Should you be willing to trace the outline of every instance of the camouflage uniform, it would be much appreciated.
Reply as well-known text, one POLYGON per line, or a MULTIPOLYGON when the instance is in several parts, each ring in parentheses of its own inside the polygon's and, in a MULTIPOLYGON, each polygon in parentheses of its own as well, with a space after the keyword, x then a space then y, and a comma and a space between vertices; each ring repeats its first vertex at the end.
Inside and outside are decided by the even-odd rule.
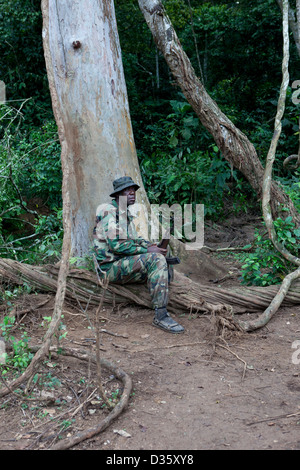
POLYGON ((119 207, 114 199, 111 204, 104 204, 99 207, 97 212, 96 223, 94 230, 94 246, 96 253, 97 260, 101 270, 100 275, 105 276, 105 272, 108 280, 113 283, 125 284, 132 282, 147 282, 152 301, 153 308, 158 308, 165 307, 168 302, 168 268, 166 260, 164 256, 158 253, 148 253, 147 249, 150 242, 143 239, 137 235, 133 220, 133 216, 129 214, 128 209, 124 218, 127 223, 121 223, 120 218, 119 207))

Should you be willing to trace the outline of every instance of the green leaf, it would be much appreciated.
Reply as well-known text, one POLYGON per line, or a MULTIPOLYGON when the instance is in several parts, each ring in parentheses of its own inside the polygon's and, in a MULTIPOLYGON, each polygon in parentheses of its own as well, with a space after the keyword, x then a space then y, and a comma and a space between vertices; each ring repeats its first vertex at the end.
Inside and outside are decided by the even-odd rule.
POLYGON ((178 144, 178 140, 176 136, 174 135, 170 138, 169 143, 172 147, 176 147, 178 144))

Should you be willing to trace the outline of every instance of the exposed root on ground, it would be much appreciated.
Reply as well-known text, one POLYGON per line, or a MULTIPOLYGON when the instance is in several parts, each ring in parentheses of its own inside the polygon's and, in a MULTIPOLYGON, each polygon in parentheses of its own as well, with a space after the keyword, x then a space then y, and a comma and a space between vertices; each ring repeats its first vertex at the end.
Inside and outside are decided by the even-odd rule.
MULTIPOLYGON (((107 369, 119 380, 123 383, 124 388, 120 399, 107 416, 96 425, 78 433, 71 437, 66 438, 52 446, 50 450, 63 450, 68 449, 102 432, 121 414, 128 404, 128 403, 132 389, 132 382, 130 376, 118 366, 104 358, 100 358, 101 366, 107 369)), ((95 355, 91 355, 84 352, 69 348, 63 348, 63 350, 59 352, 65 356, 71 356, 81 360, 94 362, 97 365, 97 359, 95 355)), ((57 352, 57 348, 51 347, 50 349, 51 353, 57 352)))

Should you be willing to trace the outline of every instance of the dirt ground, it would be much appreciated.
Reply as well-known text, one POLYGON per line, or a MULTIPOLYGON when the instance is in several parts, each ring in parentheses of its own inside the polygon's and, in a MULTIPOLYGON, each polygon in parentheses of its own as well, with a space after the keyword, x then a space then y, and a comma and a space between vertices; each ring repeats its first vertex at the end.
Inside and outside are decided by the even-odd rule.
MULTIPOLYGON (((153 315, 150 310, 128 306, 113 310, 106 307, 101 313, 101 350, 101 355, 116 364, 131 377, 133 386, 128 406, 104 431, 74 446, 76 450, 233 450, 300 450, 300 405, 299 401, 300 383, 300 308, 282 308, 267 326, 253 333, 235 333, 215 343, 209 316, 184 314, 176 319, 186 328, 183 335, 168 334, 151 325, 153 315)), ((0 450, 50 449, 56 442, 93 426, 108 416, 109 412, 103 405, 97 390, 95 365, 70 357, 50 357, 31 384, 27 384, 31 397, 48 393, 49 402, 25 401, 12 393, 0 399, 0 450)), ((65 305, 63 323, 67 334, 61 345, 88 351, 94 350, 94 336, 91 327, 94 323, 95 309, 86 310, 80 305, 65 305)), ((35 311, 33 306, 47 298, 46 294, 33 293, 20 300, 23 306, 32 305, 32 310, 23 315, 22 323, 30 338, 30 343, 37 345, 45 331, 43 318, 51 314, 54 298, 35 311)), ((122 384, 108 371, 102 370, 103 387, 112 401, 122 393, 122 384)), ((233 280, 229 279, 221 287, 232 284, 233 280)), ((227 262, 230 270, 230 258, 227 262)))

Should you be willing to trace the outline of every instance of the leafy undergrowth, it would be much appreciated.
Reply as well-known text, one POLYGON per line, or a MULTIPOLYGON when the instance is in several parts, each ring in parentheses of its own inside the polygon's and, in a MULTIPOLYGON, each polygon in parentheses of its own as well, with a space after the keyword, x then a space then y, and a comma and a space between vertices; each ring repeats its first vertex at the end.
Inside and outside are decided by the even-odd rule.
MULTIPOLYGON (((43 361, 38 371, 28 383, 22 384, 19 388, 0 399, 0 413, 3 429, 19 429, 12 439, 15 443, 19 440, 26 449, 48 449, 57 442, 105 418, 110 411, 98 392, 96 365, 91 362, 82 361, 72 357, 67 357, 60 354, 50 354, 48 358, 43 361)), ((37 332, 42 335, 48 322, 48 317, 39 318, 36 314, 32 314, 21 324, 15 322, 13 317, 4 316, 0 324, 7 349, 6 358, 1 360, 0 367, 2 390, 21 374, 29 363, 33 355, 30 348, 32 342, 31 333, 35 336, 34 342, 41 340, 36 337, 37 332)), ((102 387, 109 402, 113 405, 117 403, 122 393, 122 384, 108 371, 102 370, 102 387)), ((91 332, 91 338, 83 339, 76 342, 76 348, 81 348, 88 352, 94 352, 94 345, 95 341, 91 332)), ((62 348, 66 329, 62 328, 64 332, 60 336, 60 341, 62 348)))

